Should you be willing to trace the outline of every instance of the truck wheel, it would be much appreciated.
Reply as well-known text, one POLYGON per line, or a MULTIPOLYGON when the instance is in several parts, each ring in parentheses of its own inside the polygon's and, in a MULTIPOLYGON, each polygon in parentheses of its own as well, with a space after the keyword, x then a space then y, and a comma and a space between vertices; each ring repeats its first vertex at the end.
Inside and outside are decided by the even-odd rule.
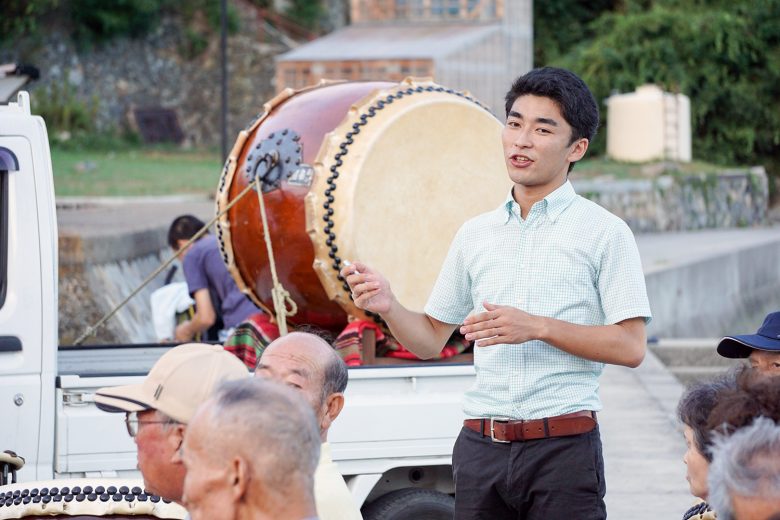
POLYGON ((364 520, 451 520, 454 515, 454 498, 444 493, 428 489, 407 488, 391 492, 378 498, 366 506, 363 511, 364 520))

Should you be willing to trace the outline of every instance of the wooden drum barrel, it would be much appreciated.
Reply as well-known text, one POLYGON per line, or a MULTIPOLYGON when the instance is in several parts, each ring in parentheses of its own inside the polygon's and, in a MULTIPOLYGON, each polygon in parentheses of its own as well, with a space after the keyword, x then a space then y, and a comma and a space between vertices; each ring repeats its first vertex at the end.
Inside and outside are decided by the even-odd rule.
MULTIPOLYGON (((263 113, 241 133, 225 165, 218 188, 217 210, 223 209, 258 176, 261 180, 278 278, 298 305, 298 313, 289 320, 296 325, 309 324, 338 332, 350 319, 369 317, 353 305, 348 288, 338 274, 345 260, 367 262, 387 276, 399 301, 413 310, 422 310, 455 232, 466 219, 497 207, 507 195, 510 185, 506 172, 500 138, 502 125, 490 112, 470 96, 427 81, 408 79, 401 83, 373 82, 325 83, 298 91, 288 89, 265 105, 263 113)), ((257 304, 273 315, 272 281, 257 193, 253 192, 239 200, 218 222, 217 233, 225 262, 239 287, 257 304)))

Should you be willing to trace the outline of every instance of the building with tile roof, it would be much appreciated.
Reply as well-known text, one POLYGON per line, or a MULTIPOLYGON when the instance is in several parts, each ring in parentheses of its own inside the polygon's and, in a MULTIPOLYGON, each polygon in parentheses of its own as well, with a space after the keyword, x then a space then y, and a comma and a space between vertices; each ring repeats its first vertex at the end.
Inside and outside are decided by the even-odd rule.
POLYGON ((350 25, 292 50, 276 58, 276 84, 279 91, 288 87, 297 89, 327 79, 399 81, 409 76, 433 78, 437 83, 461 90, 467 90, 493 110, 499 117, 503 117, 503 97, 512 80, 532 67, 533 37, 532 0, 350 0, 350 25))

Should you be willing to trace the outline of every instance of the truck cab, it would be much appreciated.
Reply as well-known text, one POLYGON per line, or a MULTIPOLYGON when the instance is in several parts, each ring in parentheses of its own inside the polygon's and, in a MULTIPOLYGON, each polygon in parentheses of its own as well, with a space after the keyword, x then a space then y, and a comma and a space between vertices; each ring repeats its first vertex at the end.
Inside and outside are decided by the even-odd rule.
POLYGON ((0 446, 23 455, 30 462, 20 470, 19 479, 44 479, 53 477, 54 412, 54 386, 56 373, 57 317, 57 236, 52 169, 45 123, 40 117, 31 115, 29 94, 20 92, 15 103, 0 106, 0 247, 0 404, 3 426, 0 430, 0 446))

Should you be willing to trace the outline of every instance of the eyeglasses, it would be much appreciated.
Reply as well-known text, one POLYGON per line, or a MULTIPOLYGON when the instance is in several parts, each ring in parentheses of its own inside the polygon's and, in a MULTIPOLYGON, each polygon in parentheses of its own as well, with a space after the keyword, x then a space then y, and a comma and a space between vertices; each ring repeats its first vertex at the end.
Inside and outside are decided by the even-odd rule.
POLYGON ((138 433, 141 424, 172 424, 176 421, 170 420, 161 420, 153 421, 155 420, 143 421, 138 419, 137 412, 128 412, 125 417, 125 422, 128 434, 133 439, 138 433))

